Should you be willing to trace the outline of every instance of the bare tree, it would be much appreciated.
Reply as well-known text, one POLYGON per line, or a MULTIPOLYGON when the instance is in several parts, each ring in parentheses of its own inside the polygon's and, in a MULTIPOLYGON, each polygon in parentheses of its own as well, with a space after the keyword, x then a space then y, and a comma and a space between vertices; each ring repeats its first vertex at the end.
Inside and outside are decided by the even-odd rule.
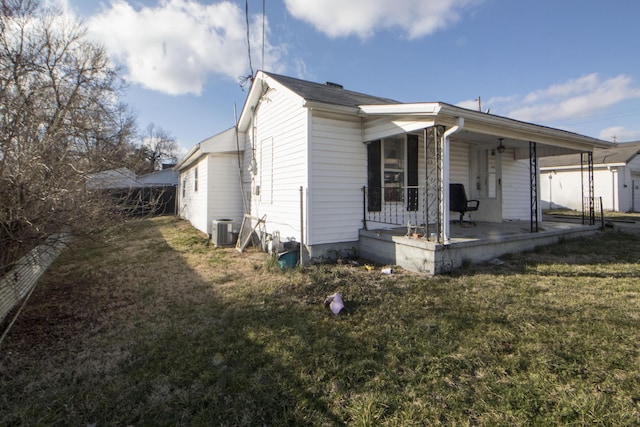
POLYGON ((167 131, 151 122, 147 127, 146 134, 141 136, 140 149, 139 147, 142 162, 144 168, 146 165, 146 172, 162 169, 162 165, 168 163, 173 163, 177 162, 178 145, 175 138, 167 131))
POLYGON ((84 28, 55 10, 45 9, 36 0, 0 0, 2 9, 0 20, 0 273, 18 256, 66 226, 79 231, 93 227, 110 210, 101 195, 87 191, 85 181, 90 173, 121 165, 123 159, 136 149, 131 142, 135 134, 135 120, 126 107, 119 102, 124 85, 103 48, 87 40, 84 28))

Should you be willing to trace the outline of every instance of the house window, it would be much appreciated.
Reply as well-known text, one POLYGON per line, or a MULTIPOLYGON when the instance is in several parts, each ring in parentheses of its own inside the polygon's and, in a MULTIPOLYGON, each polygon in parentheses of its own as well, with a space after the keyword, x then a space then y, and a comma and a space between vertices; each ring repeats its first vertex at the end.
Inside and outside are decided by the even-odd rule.
POLYGON ((409 134, 407 136, 407 157, 406 171, 407 191, 406 190, 407 199, 406 206, 408 211, 417 211, 419 204, 419 171, 418 173, 419 165, 419 154, 418 147, 419 143, 417 135, 409 134))
POLYGON ((369 212, 377 212, 381 211, 381 154, 381 141, 377 140, 367 144, 368 177, 367 180, 367 208, 369 212))
POLYGON ((183 178, 182 185, 182 197, 185 198, 186 196, 186 178, 183 178))
POLYGON ((403 202, 403 196, 405 160, 404 153, 405 137, 402 135, 382 140, 383 148, 383 154, 384 202, 403 202))
POLYGON ((198 190, 198 169, 199 168, 195 167, 194 172, 194 191, 197 192, 198 190))
POLYGON ((407 210, 414 211, 418 208, 418 140, 417 135, 398 135, 393 137, 370 142, 367 146, 368 172, 368 178, 367 182, 368 188, 368 211, 373 212, 380 211, 383 201, 389 203, 400 203, 405 201, 404 189, 405 185, 410 186, 406 191, 407 210))

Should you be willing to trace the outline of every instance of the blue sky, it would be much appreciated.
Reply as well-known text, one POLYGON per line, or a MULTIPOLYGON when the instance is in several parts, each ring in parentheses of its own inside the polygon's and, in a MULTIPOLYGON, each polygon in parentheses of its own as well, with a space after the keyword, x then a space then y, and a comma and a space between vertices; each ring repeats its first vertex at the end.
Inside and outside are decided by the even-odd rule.
MULTIPOLYGON (((521 0, 264 0, 266 13, 264 21, 265 48, 262 56, 263 0, 248 0, 253 67, 318 82, 336 82, 348 89, 407 102, 440 101, 475 109, 481 97, 483 111, 606 139, 622 142, 640 139, 640 4, 637 0, 521 0)), ((249 87, 241 88, 237 77, 250 74, 246 39, 245 0, 60 0, 65 8, 88 26, 90 36, 106 46, 130 83, 126 100, 138 113, 141 128, 152 122, 172 133, 184 149, 234 125, 234 104, 239 115, 249 87)))

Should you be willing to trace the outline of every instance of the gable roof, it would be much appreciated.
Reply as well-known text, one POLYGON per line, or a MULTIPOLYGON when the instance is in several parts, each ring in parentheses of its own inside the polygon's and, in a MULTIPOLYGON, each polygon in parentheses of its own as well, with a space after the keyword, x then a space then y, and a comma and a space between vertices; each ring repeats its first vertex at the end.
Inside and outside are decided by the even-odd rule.
MULTIPOLYGON (((594 165, 610 165, 617 164, 621 165, 626 164, 632 160, 636 155, 640 154, 640 141, 632 142, 620 143, 613 147, 605 149, 596 148, 593 152, 593 161, 594 165)), ((580 154, 570 154, 557 156, 541 158, 540 163, 541 168, 549 169, 547 168, 566 167, 579 166, 580 162, 580 154)))
POLYGON ((239 146, 239 141, 237 138, 236 127, 232 127, 206 139, 197 144, 186 153, 173 168, 174 169, 180 171, 189 167, 203 156, 208 154, 236 153, 244 148, 239 146))
MULTIPOLYGON (((464 132, 479 141, 487 141, 491 138, 503 137, 507 146, 510 141, 535 141, 541 144, 537 151, 540 157, 570 152, 592 151, 596 147, 602 148, 611 147, 613 143, 561 130, 467 109, 439 102, 406 103, 387 98, 374 96, 348 90, 335 83, 321 84, 286 76, 259 71, 253 80, 252 85, 237 123, 238 132, 242 133, 247 132, 251 125, 252 118, 263 100, 269 102, 269 91, 283 89, 303 101, 302 106, 311 110, 323 110, 335 113, 370 118, 372 123, 382 117, 389 121, 390 126, 373 126, 367 129, 363 124, 363 139, 372 140, 387 136, 389 132, 401 131, 405 132, 438 124, 452 127, 463 122, 464 132)), ((518 148, 517 158, 528 158, 529 153, 528 149, 518 148)))
POLYGON ((341 85, 328 82, 324 84, 312 82, 281 75, 264 72, 265 74, 289 89, 307 101, 317 102, 348 107, 356 107, 363 105, 398 104, 399 102, 391 99, 374 96, 344 89, 341 85))

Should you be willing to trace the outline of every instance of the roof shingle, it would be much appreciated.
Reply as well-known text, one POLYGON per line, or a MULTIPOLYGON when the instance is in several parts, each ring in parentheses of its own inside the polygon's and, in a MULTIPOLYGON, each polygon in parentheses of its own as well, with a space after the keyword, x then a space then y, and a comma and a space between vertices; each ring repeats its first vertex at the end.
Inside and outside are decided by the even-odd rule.
POLYGON ((264 73, 306 100, 341 106, 354 107, 362 105, 396 104, 400 102, 391 99, 373 96, 344 89, 342 86, 334 84, 323 84, 311 82, 290 77, 271 73, 264 73))
MULTIPOLYGON (((593 154, 593 161, 594 165, 599 164, 616 164, 627 163, 640 153, 640 141, 633 142, 621 143, 614 147, 606 149, 594 149, 593 154)), ((540 159, 540 166, 544 168, 562 167, 580 165, 580 154, 565 155, 546 157, 540 159)))

